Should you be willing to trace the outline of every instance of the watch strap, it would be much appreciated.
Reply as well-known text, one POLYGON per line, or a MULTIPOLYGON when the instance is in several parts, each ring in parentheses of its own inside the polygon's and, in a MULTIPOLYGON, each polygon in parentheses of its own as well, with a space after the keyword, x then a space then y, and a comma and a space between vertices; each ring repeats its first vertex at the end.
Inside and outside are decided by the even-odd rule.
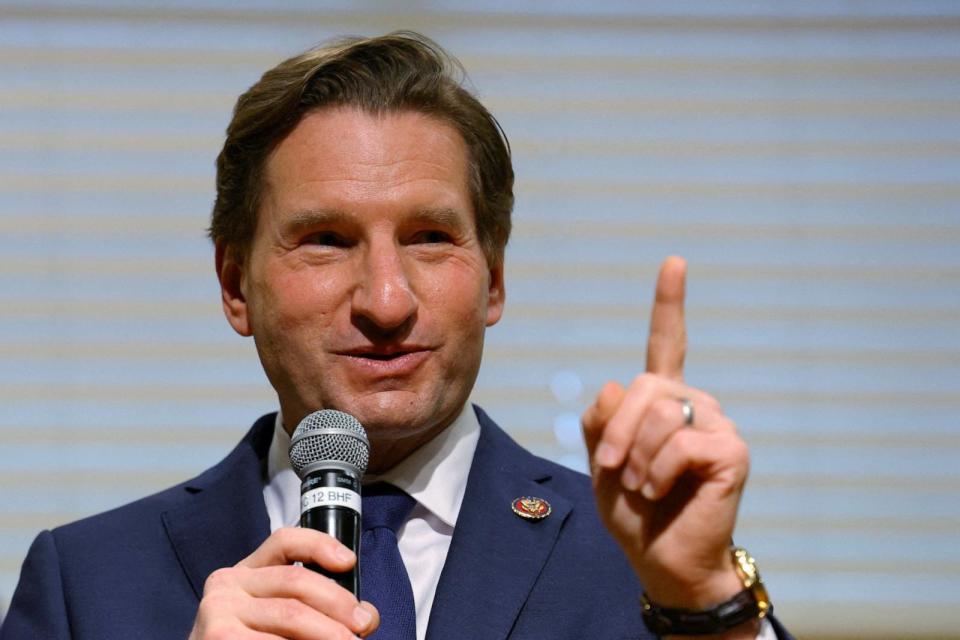
POLYGON ((760 608, 752 591, 746 588, 730 599, 710 609, 704 610, 694 610, 679 608, 665 608, 655 604, 644 594, 641 599, 643 620, 648 629, 657 636, 672 635, 705 635, 721 633, 751 620, 760 619, 760 608))

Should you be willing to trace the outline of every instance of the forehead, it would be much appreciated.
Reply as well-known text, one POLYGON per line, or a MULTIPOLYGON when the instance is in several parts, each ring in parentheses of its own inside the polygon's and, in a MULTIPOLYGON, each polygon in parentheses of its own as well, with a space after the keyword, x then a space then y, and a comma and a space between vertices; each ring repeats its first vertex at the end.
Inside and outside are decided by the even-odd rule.
POLYGON ((268 196, 275 204, 323 195, 359 203, 369 200, 397 199, 417 191, 434 191, 438 197, 468 198, 468 162, 466 145, 456 129, 439 118, 411 110, 375 115, 352 107, 323 109, 309 113, 270 155, 265 167, 265 184, 268 196))

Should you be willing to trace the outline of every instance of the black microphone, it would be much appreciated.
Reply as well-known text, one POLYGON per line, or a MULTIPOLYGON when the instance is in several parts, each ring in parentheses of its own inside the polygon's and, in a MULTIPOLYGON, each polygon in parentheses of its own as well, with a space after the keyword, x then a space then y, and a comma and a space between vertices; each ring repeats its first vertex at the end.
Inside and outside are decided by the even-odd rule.
POLYGON ((361 480, 369 461, 369 443, 364 428, 353 416, 336 410, 320 410, 309 415, 300 422, 292 435, 289 453, 293 469, 301 479, 301 513, 300 526, 328 533, 353 551, 359 560, 352 570, 335 574, 315 564, 304 565, 332 579, 358 597, 360 592, 359 546, 361 527, 361 480))

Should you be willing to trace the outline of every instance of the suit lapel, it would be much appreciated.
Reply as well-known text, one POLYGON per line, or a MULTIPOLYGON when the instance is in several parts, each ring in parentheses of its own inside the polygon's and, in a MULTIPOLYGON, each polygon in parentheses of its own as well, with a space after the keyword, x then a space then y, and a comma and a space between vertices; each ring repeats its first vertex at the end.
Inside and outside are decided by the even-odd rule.
POLYGON ((447 558, 439 580, 427 632, 427 640, 449 638, 486 640, 507 638, 512 627, 555 544, 562 526, 572 507, 569 502, 540 483, 549 477, 549 473, 539 459, 525 451, 496 426, 482 410, 476 409, 482 430, 468 479, 465 495, 447 558), (552 507, 551 515, 539 521, 524 520, 512 512, 511 503, 524 495, 546 499, 552 507))
POLYGON ((165 512, 162 517, 169 539, 197 597, 202 597, 204 583, 209 575, 218 568, 232 566, 255 550, 269 534, 269 522, 263 498, 262 462, 266 456, 273 430, 275 414, 261 417, 234 450, 219 464, 185 485, 185 491, 190 494, 185 505, 165 512))

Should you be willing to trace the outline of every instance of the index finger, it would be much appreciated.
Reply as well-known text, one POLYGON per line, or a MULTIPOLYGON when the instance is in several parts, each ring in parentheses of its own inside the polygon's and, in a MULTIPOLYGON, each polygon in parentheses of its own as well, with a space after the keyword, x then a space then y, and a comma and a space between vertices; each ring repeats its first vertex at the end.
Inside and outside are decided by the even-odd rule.
POLYGON ((647 349, 646 371, 677 380, 683 380, 683 369, 687 343, 684 306, 685 296, 686 262, 681 256, 669 256, 661 265, 657 283, 651 318, 647 349))
POLYGON ((273 533, 251 554, 237 565, 253 568, 281 565, 288 565, 298 561, 307 564, 317 564, 331 571, 345 571, 351 568, 357 560, 354 553, 336 539, 328 534, 307 528, 291 527, 283 527, 273 533))

